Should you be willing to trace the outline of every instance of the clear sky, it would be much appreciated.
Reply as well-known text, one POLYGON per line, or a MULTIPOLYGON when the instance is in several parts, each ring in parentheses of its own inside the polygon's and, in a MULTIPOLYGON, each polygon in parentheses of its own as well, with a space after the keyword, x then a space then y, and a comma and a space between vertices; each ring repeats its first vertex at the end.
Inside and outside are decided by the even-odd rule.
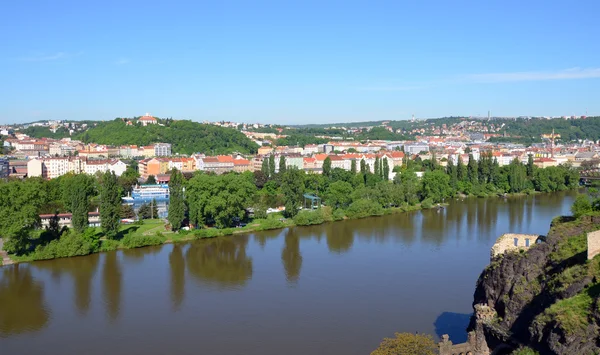
POLYGON ((146 111, 156 116, 198 120, 226 120, 290 124, 392 119, 457 115, 510 115, 567 115, 600 114, 600 1, 375 1, 285 1, 101 1, 0 1, 0 123, 24 122, 42 119, 106 119, 143 115, 146 111))

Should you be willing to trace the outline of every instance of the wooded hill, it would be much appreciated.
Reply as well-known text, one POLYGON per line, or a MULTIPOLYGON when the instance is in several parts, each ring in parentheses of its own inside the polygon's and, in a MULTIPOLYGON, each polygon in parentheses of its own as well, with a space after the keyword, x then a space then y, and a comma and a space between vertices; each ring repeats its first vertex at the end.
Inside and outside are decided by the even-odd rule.
POLYGON ((242 133, 234 129, 215 126, 184 120, 175 121, 171 120, 164 120, 164 125, 153 125, 143 126, 139 124, 127 125, 122 119, 116 119, 112 121, 100 123, 81 134, 74 137, 88 143, 94 143, 112 145, 136 145, 143 146, 158 142, 171 143, 173 153, 188 154, 199 152, 211 155, 216 154, 228 154, 233 152, 248 153, 255 153, 259 146, 242 133))

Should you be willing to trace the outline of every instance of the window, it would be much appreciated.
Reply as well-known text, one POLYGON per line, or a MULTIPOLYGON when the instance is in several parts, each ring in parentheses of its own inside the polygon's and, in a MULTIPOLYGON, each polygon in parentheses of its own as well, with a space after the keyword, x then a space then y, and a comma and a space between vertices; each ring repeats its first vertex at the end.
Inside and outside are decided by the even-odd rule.
POLYGON ((518 246, 518 238, 514 238, 514 246, 518 246))
POLYGON ((530 240, 528 237, 525 241, 525 246, 528 247, 530 246, 530 240))

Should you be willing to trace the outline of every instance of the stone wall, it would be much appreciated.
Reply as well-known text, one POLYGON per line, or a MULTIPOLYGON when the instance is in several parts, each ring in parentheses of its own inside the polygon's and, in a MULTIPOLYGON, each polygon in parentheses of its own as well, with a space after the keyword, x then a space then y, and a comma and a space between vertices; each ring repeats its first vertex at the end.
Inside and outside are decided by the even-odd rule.
POLYGON ((507 233, 499 237, 494 245, 491 249, 491 259, 506 252, 524 250, 526 250, 537 243, 537 242, 542 236, 538 235, 528 234, 521 234, 507 233), (516 245, 514 244, 516 239, 516 245))
POLYGON ((600 254, 600 230, 592 232, 591 232, 587 234, 587 254, 588 260, 589 260, 593 259, 596 255, 600 254))

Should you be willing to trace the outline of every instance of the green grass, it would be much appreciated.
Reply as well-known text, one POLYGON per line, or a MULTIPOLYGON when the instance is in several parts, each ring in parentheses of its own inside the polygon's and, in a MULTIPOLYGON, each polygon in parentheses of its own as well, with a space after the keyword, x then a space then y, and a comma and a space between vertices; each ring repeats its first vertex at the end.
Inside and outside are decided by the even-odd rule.
POLYGON ((590 314, 594 299, 600 295, 600 284, 596 283, 573 297, 561 300, 551 306, 535 319, 536 321, 545 324, 551 320, 555 320, 568 336, 579 330, 584 330, 590 323, 590 314))

